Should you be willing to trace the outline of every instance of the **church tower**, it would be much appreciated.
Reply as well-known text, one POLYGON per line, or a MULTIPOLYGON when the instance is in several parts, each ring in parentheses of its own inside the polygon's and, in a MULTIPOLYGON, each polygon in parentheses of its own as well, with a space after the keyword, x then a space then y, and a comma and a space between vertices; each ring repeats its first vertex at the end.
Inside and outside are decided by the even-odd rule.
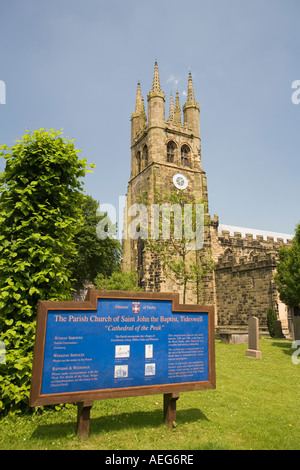
POLYGON ((140 82, 137 86, 135 109, 131 116, 131 172, 128 184, 127 199, 127 216, 125 220, 123 236, 123 269, 128 272, 133 270, 137 272, 139 277, 139 284, 147 291, 178 291, 177 287, 164 278, 159 267, 159 260, 153 260, 150 254, 145 252, 142 240, 138 236, 133 239, 128 232, 131 222, 136 215, 136 211, 132 212, 131 207, 138 202, 141 195, 146 195, 150 204, 156 203, 154 197, 156 187, 162 193, 169 193, 183 188, 186 195, 193 194, 196 200, 204 202, 208 213, 208 203, 206 175, 202 168, 201 162, 200 109, 199 103, 195 100, 193 83, 191 73, 188 74, 187 100, 181 109, 178 91, 176 92, 175 103, 171 93, 168 109, 168 117, 166 117, 166 97, 161 88, 158 65, 155 61, 152 89, 147 94, 148 113, 146 113, 140 82))

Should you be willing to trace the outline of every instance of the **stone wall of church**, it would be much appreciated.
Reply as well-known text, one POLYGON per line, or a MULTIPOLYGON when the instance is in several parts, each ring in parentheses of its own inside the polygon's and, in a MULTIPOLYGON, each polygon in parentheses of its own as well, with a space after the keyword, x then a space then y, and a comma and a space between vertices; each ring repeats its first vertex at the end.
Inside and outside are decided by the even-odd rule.
POLYGON ((234 257, 229 256, 229 259, 220 261, 217 265, 215 273, 216 291, 216 298, 218 317, 218 326, 221 327, 247 327, 250 316, 255 316, 259 318, 260 328, 266 328, 266 313, 268 306, 277 309, 277 293, 275 284, 273 278, 276 267, 276 259, 275 255, 270 253, 265 256, 255 255, 252 260, 247 260, 246 257, 240 259, 238 263, 234 257))
POLYGON ((216 266, 214 274, 215 303, 216 311, 216 327, 247 327, 250 314, 260 318, 260 326, 266 329, 266 312, 268 307, 273 307, 280 317, 278 295, 274 281, 274 276, 280 247, 291 245, 289 240, 286 244, 283 239, 265 238, 259 235, 255 237, 251 234, 243 235, 237 231, 233 236, 227 231, 218 232, 219 221, 217 216, 211 219, 210 228, 210 237, 213 256, 216 266))

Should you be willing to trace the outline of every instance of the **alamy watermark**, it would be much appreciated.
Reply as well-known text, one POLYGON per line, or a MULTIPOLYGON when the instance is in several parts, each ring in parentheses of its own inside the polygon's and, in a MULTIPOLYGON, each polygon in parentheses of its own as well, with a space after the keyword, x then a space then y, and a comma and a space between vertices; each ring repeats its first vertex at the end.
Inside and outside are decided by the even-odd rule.
POLYGON ((300 340, 297 340, 293 342, 291 348, 296 350, 292 355, 292 363, 296 365, 300 364, 300 357, 297 356, 300 356, 300 340), (296 349, 297 348, 299 349, 296 349))
POLYGON ((291 99, 293 104, 297 105, 300 104, 300 80, 296 80, 292 82, 292 89, 296 89, 295 90, 292 94, 291 99))
POLYGON ((204 239, 204 204, 187 203, 183 204, 155 204, 145 205, 140 203, 136 203, 127 208, 126 204, 126 200, 125 196, 119 196, 119 207, 118 212, 112 204, 102 204, 97 214, 103 217, 97 226, 97 236, 101 239, 111 238, 128 239, 136 240, 140 238, 144 240, 167 240, 171 239, 178 240, 184 240, 186 250, 199 250, 203 247, 204 239), (117 215, 118 214, 118 227, 116 230, 117 215))
POLYGON ((4 81, 2 80, 0 80, 0 104, 6 104, 6 85, 4 81))

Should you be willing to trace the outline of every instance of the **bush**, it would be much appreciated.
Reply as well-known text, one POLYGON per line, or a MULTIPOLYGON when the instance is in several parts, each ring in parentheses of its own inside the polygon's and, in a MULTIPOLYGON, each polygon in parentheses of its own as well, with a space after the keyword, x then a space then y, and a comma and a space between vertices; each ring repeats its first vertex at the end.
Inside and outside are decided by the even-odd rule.
POLYGON ((71 141, 67 141, 61 137, 61 132, 41 130, 28 133, 9 150, 6 145, 1 147, 0 155, 6 160, 5 169, 0 178, 0 340, 4 343, 6 352, 5 363, 0 363, 0 413, 27 409, 30 387, 37 304, 38 300, 70 300, 70 270, 68 266, 75 252, 74 237, 81 223, 82 182, 79 180, 85 175, 87 163, 85 159, 78 160, 78 152, 71 141))
POLYGON ((268 308, 267 311, 267 325, 269 333, 271 337, 275 337, 275 325, 277 321, 277 315, 273 308, 268 308))
POLYGON ((108 290, 139 291, 143 290, 138 286, 138 279, 137 274, 133 271, 128 273, 121 271, 119 272, 114 272, 109 278, 105 278, 103 274, 98 275, 95 280, 95 288, 98 289, 108 290))

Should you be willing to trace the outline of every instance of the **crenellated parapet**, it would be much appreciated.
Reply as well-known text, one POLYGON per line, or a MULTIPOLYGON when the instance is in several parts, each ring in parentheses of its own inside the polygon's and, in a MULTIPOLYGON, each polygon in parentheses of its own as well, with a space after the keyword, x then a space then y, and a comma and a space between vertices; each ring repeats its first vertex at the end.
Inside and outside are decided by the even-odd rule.
POLYGON ((219 260, 228 261, 229 257, 233 255, 237 263, 242 263, 244 258, 245 259, 251 262, 261 255, 264 259, 267 256, 268 252, 274 252, 278 256, 279 249, 282 247, 290 247, 292 237, 285 234, 277 234, 273 232, 253 231, 255 233, 248 233, 246 228, 243 231, 223 230, 219 228, 217 237, 217 243, 214 244, 218 246, 217 252, 219 260))
POLYGON ((229 245, 238 246, 242 244, 247 244, 256 247, 261 246, 265 248, 269 247, 270 249, 279 250, 280 247, 285 246, 287 247, 291 245, 292 236, 284 234, 284 238, 279 234, 275 234, 271 236, 267 234, 271 232, 265 232, 264 231, 265 235, 259 234, 260 231, 255 231, 258 233, 251 233, 234 231, 233 236, 229 230, 220 230, 218 236, 221 244, 225 245, 229 245))
POLYGON ((255 269, 269 268, 271 267, 275 268, 278 260, 278 253, 275 251, 269 251, 255 254, 249 258, 248 256, 244 256, 238 257, 233 254, 228 255, 228 256, 225 260, 223 256, 219 257, 216 267, 217 270, 226 269, 252 270, 255 269))

